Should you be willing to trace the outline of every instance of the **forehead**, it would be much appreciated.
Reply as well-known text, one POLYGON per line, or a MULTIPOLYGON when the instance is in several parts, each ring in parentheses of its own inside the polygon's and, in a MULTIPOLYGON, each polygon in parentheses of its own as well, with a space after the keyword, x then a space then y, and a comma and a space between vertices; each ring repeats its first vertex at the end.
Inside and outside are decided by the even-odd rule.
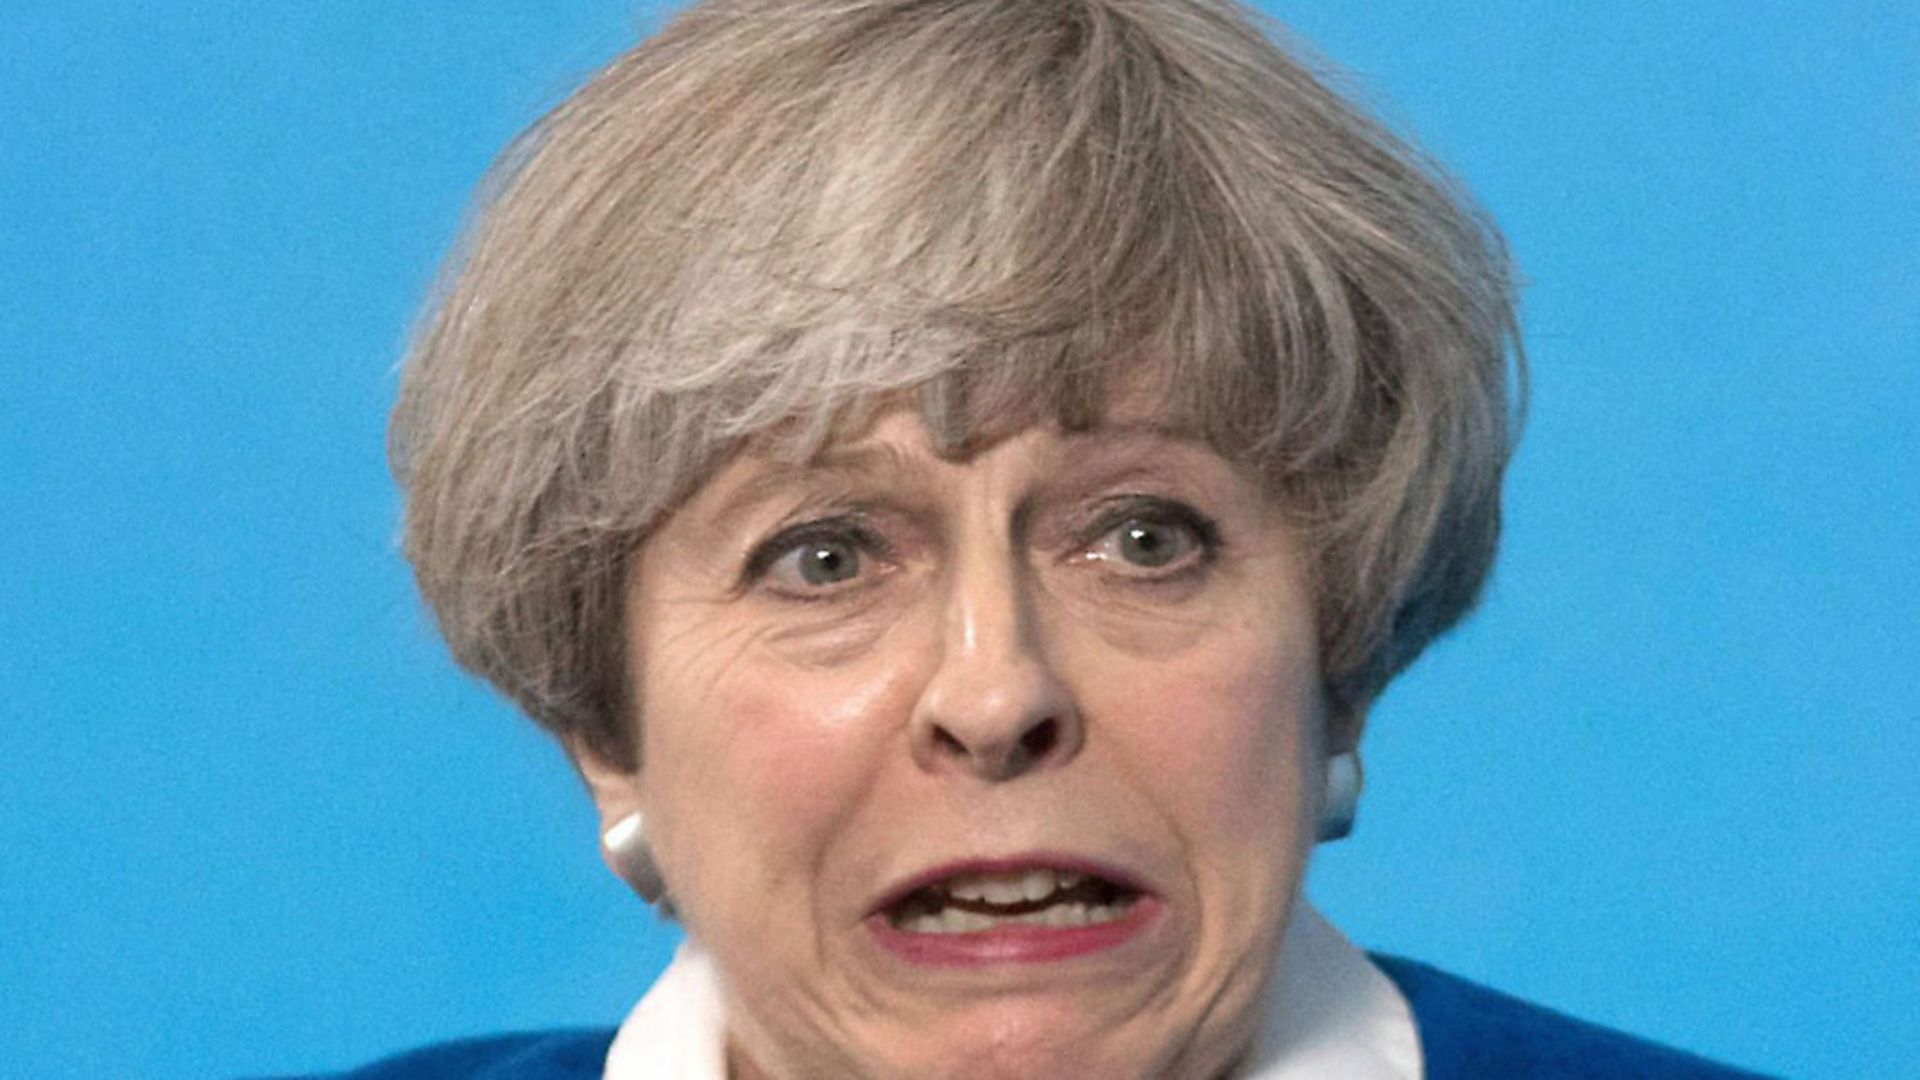
POLYGON ((1175 391, 1179 376, 1170 364, 1117 356, 1095 365, 1063 360, 1056 367, 1077 369, 1039 374, 974 370, 950 373, 913 386, 877 392, 816 407, 738 441, 727 457, 763 458, 798 465, 829 460, 864 446, 887 444, 924 449, 945 460, 962 463, 1007 442, 1037 436, 1061 440, 1159 440, 1208 443, 1210 434, 1188 397, 1175 391))
POLYGON ((1035 383, 1024 396, 999 379, 924 382, 825 402, 735 440, 704 468, 660 527, 695 516, 711 527, 750 508, 839 492, 844 498, 859 498, 878 481, 896 489, 960 476, 982 462, 1018 463, 1038 480, 1087 480, 1089 467, 1103 474, 1207 473, 1236 489, 1235 498, 1273 495, 1260 464, 1220 448, 1186 396, 1174 391, 1181 381, 1176 365, 1144 360, 1137 353, 1108 356, 1086 408, 1035 383))
POLYGON ((1151 414, 1117 411, 1111 418, 1077 431, 1048 420, 1000 432, 990 441, 973 441, 957 452, 943 452, 918 409, 899 404, 867 419, 858 429, 841 430, 802 458, 783 453, 781 445, 748 442, 697 492, 687 508, 705 526, 721 527, 754 515, 756 509, 825 497, 861 500, 879 489, 895 492, 940 487, 966 477, 998 487, 1003 481, 1023 490, 1134 480, 1197 484, 1235 501, 1259 494, 1259 480, 1252 470, 1239 468, 1190 433, 1151 414))
POLYGON ((1004 416, 990 427, 979 423, 966 430, 943 429, 939 420, 909 401, 896 401, 862 412, 856 422, 835 425, 825 436, 802 445, 779 435, 745 439, 729 464, 758 471, 769 470, 790 474, 868 470, 895 472, 934 466, 961 467, 1013 457, 1049 459, 1082 459, 1089 455, 1129 457, 1153 454, 1222 458, 1194 425, 1183 423, 1144 400, 1121 400, 1092 418, 1074 424, 1055 416, 1004 416))

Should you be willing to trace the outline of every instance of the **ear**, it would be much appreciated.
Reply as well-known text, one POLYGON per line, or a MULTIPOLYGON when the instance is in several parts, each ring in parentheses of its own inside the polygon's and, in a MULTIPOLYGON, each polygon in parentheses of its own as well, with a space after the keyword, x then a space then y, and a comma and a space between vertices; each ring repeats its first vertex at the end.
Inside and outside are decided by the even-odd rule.
POLYGON ((1363 783, 1363 774, 1357 747, 1365 726, 1366 710, 1364 706, 1327 709, 1324 732, 1322 800, 1315 835, 1316 844, 1344 839, 1352 830, 1363 783))
POLYGON ((1357 753, 1366 724, 1371 701, 1343 703, 1338 695, 1328 693, 1323 695, 1324 737, 1324 755, 1330 757, 1345 753, 1357 753))
MULTIPOLYGON (((563 736, 562 743, 587 788, 597 810, 601 836, 632 815, 644 811, 644 802, 640 771, 628 760, 616 760, 597 747, 593 740, 578 734, 563 736)), ((600 847, 602 859, 616 876, 627 878, 627 869, 603 842, 600 847)))

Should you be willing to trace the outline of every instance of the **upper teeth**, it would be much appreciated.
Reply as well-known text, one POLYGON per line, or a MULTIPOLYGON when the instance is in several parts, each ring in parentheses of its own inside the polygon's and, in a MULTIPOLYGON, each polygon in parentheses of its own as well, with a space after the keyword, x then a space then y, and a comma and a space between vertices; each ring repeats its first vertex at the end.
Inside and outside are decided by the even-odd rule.
POLYGON ((1083 875, 1046 869, 1033 869, 1022 872, 1005 874, 967 874, 948 879, 942 887, 953 898, 1000 904, 1012 904, 1046 898, 1058 890, 1071 888, 1082 880, 1083 875))

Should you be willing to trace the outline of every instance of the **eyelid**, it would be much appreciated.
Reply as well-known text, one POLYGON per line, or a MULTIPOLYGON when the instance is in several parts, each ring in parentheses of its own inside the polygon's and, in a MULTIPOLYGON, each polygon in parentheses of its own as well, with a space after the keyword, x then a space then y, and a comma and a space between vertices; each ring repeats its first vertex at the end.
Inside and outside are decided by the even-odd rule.
POLYGON ((1128 495, 1102 501, 1082 535, 1081 544, 1092 543, 1127 521, 1140 520, 1182 525, 1193 530, 1195 537, 1207 550, 1216 550, 1222 543, 1218 526, 1208 516, 1181 501, 1153 495, 1128 495))
POLYGON ((1094 555, 1093 549, 1120 527, 1132 521, 1144 521, 1189 529, 1198 555, 1167 567, 1157 568, 1140 566, 1117 572, 1139 584, 1153 584, 1180 579, 1190 573, 1202 570, 1215 562, 1224 543, 1218 525, 1210 518, 1195 508, 1178 500, 1146 495, 1130 495, 1104 501, 1075 549, 1075 558, 1091 562, 1106 562, 1105 558, 1094 555))
POLYGON ((740 583, 743 589, 763 579, 774 564, 805 542, 818 539, 851 540, 863 551, 884 560, 892 557, 894 549, 871 523, 868 515, 857 509, 801 521, 780 528, 755 545, 748 555, 742 569, 740 583))

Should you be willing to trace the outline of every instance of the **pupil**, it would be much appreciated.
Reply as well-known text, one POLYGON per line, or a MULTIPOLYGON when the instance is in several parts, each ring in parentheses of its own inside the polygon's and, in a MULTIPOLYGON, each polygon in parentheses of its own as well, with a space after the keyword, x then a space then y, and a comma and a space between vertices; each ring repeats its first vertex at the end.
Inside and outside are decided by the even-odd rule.
POLYGON ((1176 546, 1156 525, 1135 522, 1125 526, 1122 537, 1122 552, 1129 561, 1146 566, 1160 566, 1170 562, 1177 553, 1176 546))
POLYGON ((801 563, 801 575, 809 584, 830 584, 851 578, 857 568, 857 558, 851 550, 841 545, 821 544, 811 548, 801 563))

